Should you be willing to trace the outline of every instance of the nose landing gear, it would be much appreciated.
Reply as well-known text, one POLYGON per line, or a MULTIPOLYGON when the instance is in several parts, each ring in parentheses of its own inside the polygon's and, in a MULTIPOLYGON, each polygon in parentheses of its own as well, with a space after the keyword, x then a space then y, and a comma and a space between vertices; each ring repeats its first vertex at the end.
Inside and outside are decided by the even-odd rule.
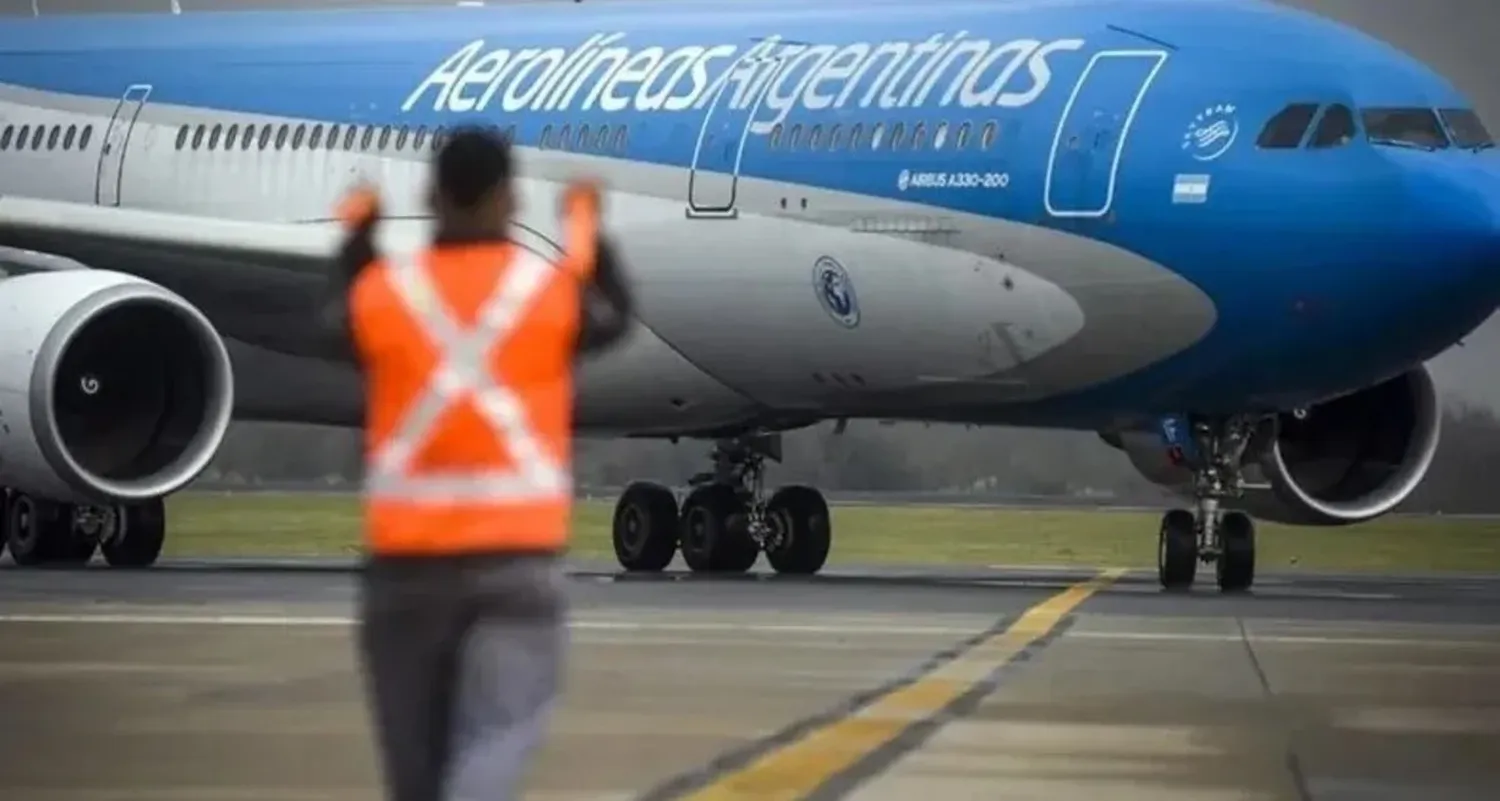
POLYGON ((1240 497, 1244 489, 1241 462, 1257 421, 1248 417, 1196 420, 1189 426, 1193 447, 1181 452, 1192 470, 1195 506, 1193 510, 1174 509, 1164 515, 1159 533, 1158 576, 1163 589, 1186 592, 1195 582, 1198 562, 1215 565, 1217 582, 1222 592, 1248 591, 1254 582, 1256 545, 1254 521, 1244 512, 1222 510, 1221 503, 1240 497))

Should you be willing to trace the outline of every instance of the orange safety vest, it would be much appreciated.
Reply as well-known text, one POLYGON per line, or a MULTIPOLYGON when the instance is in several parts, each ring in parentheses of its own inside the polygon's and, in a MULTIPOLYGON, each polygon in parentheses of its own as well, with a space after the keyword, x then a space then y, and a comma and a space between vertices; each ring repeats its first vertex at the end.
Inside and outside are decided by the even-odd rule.
POLYGON ((571 186, 565 203, 566 255, 556 264, 513 242, 439 247, 407 259, 378 260, 361 271, 351 287, 349 309, 356 351, 364 366, 367 403, 365 501, 366 540, 370 552, 383 555, 435 555, 474 552, 559 550, 567 543, 572 496, 571 453, 574 355, 579 326, 581 284, 594 272, 599 201, 592 187, 571 186))

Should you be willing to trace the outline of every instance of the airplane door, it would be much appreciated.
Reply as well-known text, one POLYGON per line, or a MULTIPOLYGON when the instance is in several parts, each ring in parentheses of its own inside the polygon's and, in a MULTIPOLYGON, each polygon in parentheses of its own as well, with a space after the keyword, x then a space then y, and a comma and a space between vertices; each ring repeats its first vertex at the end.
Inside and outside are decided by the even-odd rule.
POLYGON ((1168 54, 1158 50, 1102 51, 1094 55, 1079 78, 1061 116, 1053 141, 1045 185, 1045 206, 1053 217, 1102 218, 1110 212, 1114 201, 1120 163, 1137 111, 1168 54))
POLYGON ((96 204, 106 206, 118 206, 120 202, 120 192, 124 161, 133 126, 152 89, 151 85, 135 84, 128 88, 117 105, 102 142, 96 180, 96 204))
POLYGON ((753 97, 743 98, 739 108, 734 108, 737 92, 732 87, 733 81, 723 81, 707 109, 696 141, 689 178, 687 213, 689 217, 733 217, 737 215, 736 202, 737 184, 751 125, 754 121, 767 91, 784 65, 784 59, 772 57, 753 58, 740 60, 732 69, 736 72, 757 65, 762 65, 756 72, 757 78, 749 84, 755 89, 753 97), (770 76, 761 76, 761 70, 770 70, 770 76))

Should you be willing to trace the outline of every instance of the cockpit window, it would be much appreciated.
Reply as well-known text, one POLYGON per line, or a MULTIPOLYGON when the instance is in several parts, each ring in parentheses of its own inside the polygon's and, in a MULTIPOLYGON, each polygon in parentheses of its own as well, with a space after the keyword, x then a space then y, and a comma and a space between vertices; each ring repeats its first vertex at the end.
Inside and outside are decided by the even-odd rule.
POLYGON ((1456 147, 1468 149, 1488 149, 1496 144, 1477 114, 1471 109, 1442 109, 1440 113, 1452 136, 1453 143, 1456 147))
POLYGON ((1444 149, 1449 146, 1449 141, 1434 111, 1426 108, 1369 108, 1361 111, 1367 136, 1372 143, 1416 148, 1429 150, 1444 149))
POLYGON ((1271 149, 1294 149, 1298 147, 1318 108, 1317 103, 1299 103, 1285 107, 1268 121, 1257 140, 1257 147, 1271 149))
POLYGON ((1353 113, 1348 107, 1341 104, 1335 104, 1326 110, 1317 127, 1310 144, 1311 148, 1333 148, 1342 146, 1352 141, 1357 131, 1353 113))

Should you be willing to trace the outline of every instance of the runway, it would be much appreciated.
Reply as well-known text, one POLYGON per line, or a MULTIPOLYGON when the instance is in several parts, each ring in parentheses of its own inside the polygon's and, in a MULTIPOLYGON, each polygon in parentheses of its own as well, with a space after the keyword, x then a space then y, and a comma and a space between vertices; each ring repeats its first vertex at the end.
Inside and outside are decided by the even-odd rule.
MULTIPOLYGON (((526 797, 562 801, 649 799, 1093 799, 1490 799, 1500 775, 1500 578, 1267 575, 1253 596, 1225 597, 1205 588, 1188 597, 1162 594, 1148 573, 1038 569, 844 568, 817 580, 618 577, 604 565, 579 564, 571 574, 574 646, 566 695, 526 797)), ((378 787, 349 635, 355 584, 344 563, 173 563, 152 573, 0 571, 0 797, 35 799, 368 799, 378 787)))

